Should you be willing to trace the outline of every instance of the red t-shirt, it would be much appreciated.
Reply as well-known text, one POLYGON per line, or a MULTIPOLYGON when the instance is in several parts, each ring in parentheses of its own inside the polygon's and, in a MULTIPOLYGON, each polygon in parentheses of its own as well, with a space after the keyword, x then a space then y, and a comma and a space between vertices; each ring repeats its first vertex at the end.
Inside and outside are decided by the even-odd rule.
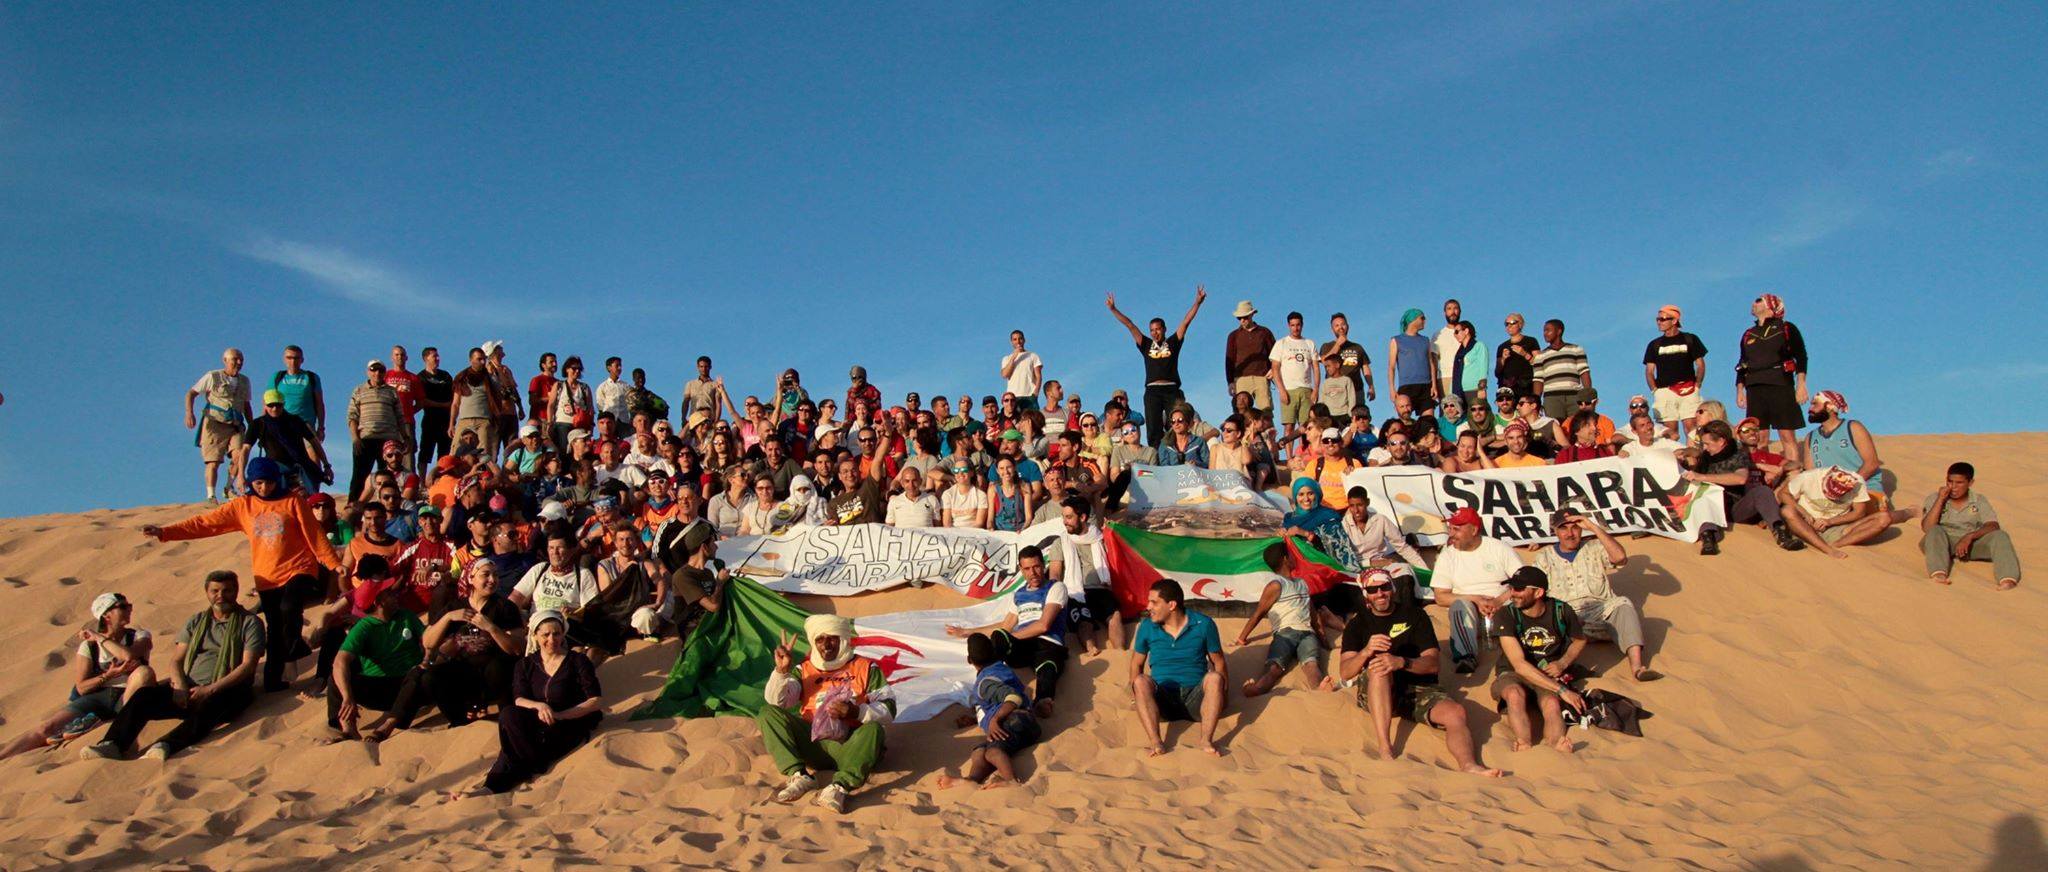
POLYGON ((528 383, 528 416, 546 421, 551 421, 547 414, 546 402, 549 394, 559 380, 554 376, 543 374, 537 374, 528 383))
POLYGON ((422 539, 413 541, 400 556, 394 568, 394 575, 405 588, 405 604, 401 607, 419 614, 425 614, 429 608, 434 587, 450 573, 452 567, 453 547, 447 540, 431 541, 422 539))
POLYGON ((394 389, 398 400, 399 414, 409 422, 418 410, 422 390, 420 381, 414 373, 402 370, 386 371, 385 382, 394 389))

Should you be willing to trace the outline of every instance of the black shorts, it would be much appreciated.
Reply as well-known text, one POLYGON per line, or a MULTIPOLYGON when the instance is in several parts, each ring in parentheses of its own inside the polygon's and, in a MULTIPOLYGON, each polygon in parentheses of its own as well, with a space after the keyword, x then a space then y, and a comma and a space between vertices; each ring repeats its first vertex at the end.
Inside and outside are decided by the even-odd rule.
POLYGON ((1798 430, 1806 425, 1804 411, 1797 402, 1793 386, 1787 385, 1745 385, 1747 405, 1745 412, 1750 416, 1758 418, 1764 428, 1798 430))
POLYGON ((1076 620, 1106 627, 1120 614, 1120 604, 1111 590, 1107 588, 1085 588, 1083 600, 1076 616, 1076 620))
POLYGON ((1167 685, 1154 685, 1153 698, 1158 709, 1160 722, 1181 721, 1199 721, 1204 695, 1203 685, 1198 683, 1190 687, 1183 687, 1167 685))
POLYGON ((1431 397, 1432 389, 1429 383, 1418 383, 1400 386, 1396 392, 1408 396, 1411 401, 1411 405, 1416 414, 1433 414, 1437 402, 1431 397))

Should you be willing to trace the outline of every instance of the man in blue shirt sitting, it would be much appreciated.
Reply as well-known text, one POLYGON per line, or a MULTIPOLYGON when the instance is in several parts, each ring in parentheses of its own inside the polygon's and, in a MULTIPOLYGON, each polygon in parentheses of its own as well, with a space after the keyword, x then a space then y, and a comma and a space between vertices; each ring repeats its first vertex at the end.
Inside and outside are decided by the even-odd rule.
POLYGON ((1175 580, 1163 579, 1152 584, 1146 606, 1147 615, 1134 634, 1131 680, 1140 720, 1150 744, 1147 757, 1166 753, 1160 720, 1201 720, 1200 749, 1214 756, 1222 755, 1214 740, 1226 699, 1228 681, 1227 668, 1217 627, 1208 616, 1186 611, 1182 589, 1175 580))

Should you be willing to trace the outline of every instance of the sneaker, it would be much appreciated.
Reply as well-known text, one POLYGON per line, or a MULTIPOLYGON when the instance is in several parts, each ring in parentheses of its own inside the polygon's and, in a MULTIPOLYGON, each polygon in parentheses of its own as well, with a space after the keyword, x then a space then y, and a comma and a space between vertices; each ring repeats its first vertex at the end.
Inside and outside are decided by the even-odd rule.
POLYGON ((171 747, 166 742, 158 742, 151 745, 141 756, 145 759, 163 761, 168 759, 172 753, 171 747))
POLYGON ((796 800, 816 786, 816 779, 808 772, 800 770, 790 776, 783 787, 775 794, 774 799, 780 803, 790 803, 796 800))
POLYGON ((118 745, 111 741, 105 740, 84 747, 81 751, 81 759, 89 760, 94 759, 121 760, 125 758, 125 753, 118 745))
POLYGON ((826 786, 819 794, 815 802, 817 806, 828 809, 837 814, 844 814, 847 792, 846 788, 836 783, 826 786))

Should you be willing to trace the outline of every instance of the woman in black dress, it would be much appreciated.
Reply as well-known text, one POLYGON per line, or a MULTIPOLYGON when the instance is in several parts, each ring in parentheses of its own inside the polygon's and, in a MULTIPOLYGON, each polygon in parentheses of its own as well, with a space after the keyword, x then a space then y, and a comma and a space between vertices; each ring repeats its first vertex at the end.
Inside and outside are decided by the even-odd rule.
POLYGON ((537 649, 516 665, 513 685, 514 703, 498 718, 502 752, 482 784, 450 799, 509 791, 543 772, 589 739, 603 718, 601 692, 594 664, 585 655, 569 650, 565 618, 556 610, 536 611, 527 624, 537 649))
POLYGON ((1776 294, 1762 294, 1752 303, 1752 313, 1757 322, 1742 337, 1737 372, 1737 404, 1766 427, 1777 431, 1780 452, 1789 457, 1796 456, 1796 432, 1805 424, 1804 409, 1807 399, 1807 352, 1799 330, 1785 319, 1785 305, 1776 294))

